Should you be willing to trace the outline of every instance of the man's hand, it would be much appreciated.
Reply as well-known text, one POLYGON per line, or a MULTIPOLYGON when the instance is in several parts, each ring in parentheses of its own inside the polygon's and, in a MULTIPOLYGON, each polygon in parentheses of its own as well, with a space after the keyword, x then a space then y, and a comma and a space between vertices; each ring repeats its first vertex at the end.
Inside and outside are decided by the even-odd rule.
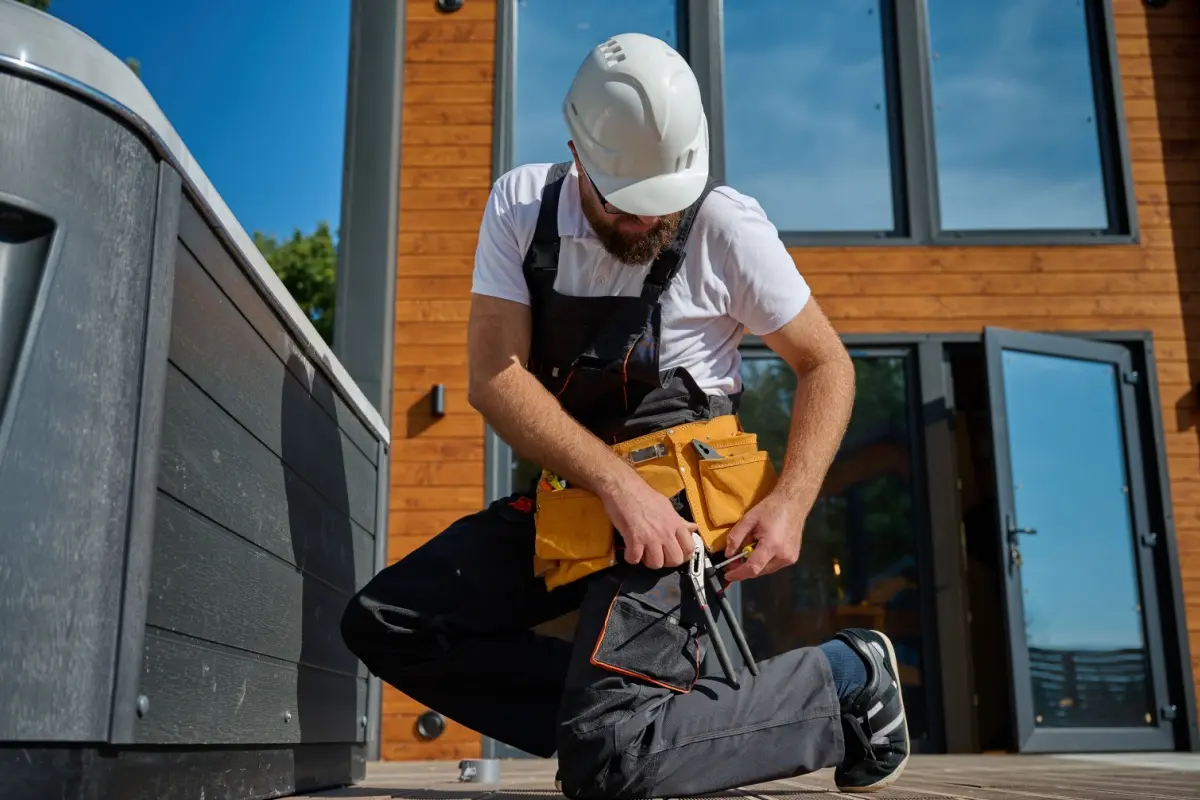
POLYGON ((625 544, 625 562, 632 564, 640 563, 651 569, 679 566, 687 561, 693 550, 692 532, 699 527, 680 516, 669 499, 649 485, 634 472, 631 480, 627 480, 618 490, 601 494, 608 517, 621 535, 625 544))
POLYGON ((816 301, 811 299, 797 316, 773 333, 765 335, 762 340, 796 372, 797 382, 784 464, 774 489, 729 531, 726 553, 731 557, 746 544, 755 543, 755 549, 748 558, 725 575, 730 582, 769 574, 797 562, 806 518, 818 498, 822 484, 849 422, 855 390, 855 369, 847 351, 816 301))
POLYGON ((793 502, 779 494, 773 493, 768 495, 743 516, 727 534, 726 557, 731 557, 747 544, 755 544, 754 550, 745 560, 726 572, 725 579, 730 583, 769 574, 794 564, 798 559, 806 514, 793 502))

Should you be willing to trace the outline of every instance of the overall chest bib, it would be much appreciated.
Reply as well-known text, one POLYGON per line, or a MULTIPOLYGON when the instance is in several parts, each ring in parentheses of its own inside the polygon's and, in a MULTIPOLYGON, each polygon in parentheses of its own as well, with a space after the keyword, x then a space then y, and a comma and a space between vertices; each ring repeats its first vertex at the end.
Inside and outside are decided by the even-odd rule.
POLYGON ((698 200, 683 213, 675 238, 654 260, 638 296, 575 297, 558 293, 553 286, 558 273, 560 240, 557 222, 558 201, 571 162, 554 165, 547 179, 534 235, 522 266, 531 296, 532 333, 529 369, 570 414, 604 441, 611 444, 674 425, 735 413, 738 398, 705 394, 685 369, 660 370, 661 296, 682 267, 687 239, 702 203, 717 183, 710 182, 698 200))
MULTIPOLYGON (((547 179, 535 232, 524 261, 524 272, 531 294, 532 336, 528 369, 558 399, 567 413, 605 442, 659 492, 672 499, 680 513, 694 520, 710 550, 721 549, 728 529, 775 485, 776 474, 767 452, 757 447, 757 436, 742 429, 736 415, 740 395, 708 395, 684 368, 660 369, 661 297, 684 262, 686 242, 700 207, 716 183, 711 181, 698 200, 683 213, 676 236, 653 262, 638 296, 567 296, 554 290, 559 258, 558 201, 571 162, 554 165, 547 179), (717 457, 702 458, 692 441, 700 440, 716 451, 717 457)), ((609 521, 601 498, 582 487, 555 488, 539 481, 535 494, 535 569, 552 589, 616 564, 618 536, 609 521)))

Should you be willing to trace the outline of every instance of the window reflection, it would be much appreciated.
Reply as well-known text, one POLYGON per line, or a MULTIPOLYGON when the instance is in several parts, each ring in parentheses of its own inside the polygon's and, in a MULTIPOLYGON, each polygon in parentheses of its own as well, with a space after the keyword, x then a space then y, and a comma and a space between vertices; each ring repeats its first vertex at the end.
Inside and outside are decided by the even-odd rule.
POLYGON ((571 156, 566 144, 569 137, 561 112, 562 103, 577 69, 589 50, 597 44, 618 33, 643 33, 657 37, 678 49, 675 0, 573 0, 569 4, 558 0, 518 0, 516 7, 516 29, 513 130, 513 165, 563 161, 571 156))
MULTIPOLYGON (((910 401, 911 359, 905 355, 855 355, 856 399, 851 422, 818 501, 807 522, 799 560, 792 568, 742 583, 743 627, 756 658, 766 658, 799 646, 820 644, 845 627, 868 627, 884 631, 894 641, 909 717, 910 735, 915 739, 927 736, 919 571, 916 527, 912 408, 910 401)), ((745 392, 740 416, 746 429, 758 433, 760 445, 769 451, 778 469, 782 469, 795 387, 795 373, 776 357, 746 357, 742 370, 745 392)))
POLYGON ((1017 527, 1037 531, 1020 537, 1022 603, 1036 725, 1051 727, 1107 727, 1156 725, 1143 626, 1117 374, 1114 364, 1007 350, 1002 357, 1007 424, 1017 527))
POLYGON ((942 227, 946 229, 1108 229, 1109 223, 1099 144, 1087 21, 1082 0, 1010 0, 1000 3, 983 0, 928 0, 935 129, 942 227))
POLYGON ((725 181, 757 199, 780 231, 891 231, 895 228, 889 137, 889 108, 885 89, 880 0, 758 0, 724 4, 724 89, 725 181))

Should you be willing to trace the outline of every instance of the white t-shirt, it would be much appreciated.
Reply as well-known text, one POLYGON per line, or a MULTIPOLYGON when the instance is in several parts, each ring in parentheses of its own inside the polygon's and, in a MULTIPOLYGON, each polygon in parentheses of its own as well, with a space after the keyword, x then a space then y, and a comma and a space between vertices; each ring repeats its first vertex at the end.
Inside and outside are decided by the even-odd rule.
MULTIPOLYGON (((684 367, 704 390, 711 394, 728 394, 741 390, 739 345, 745 330, 760 336, 776 331, 804 308, 812 292, 757 201, 724 185, 713 190, 703 204, 686 243, 686 256, 680 270, 661 295, 662 319, 660 369, 684 367)), ((531 296, 521 266, 533 236, 545 182, 552 163, 519 166, 499 178, 493 185, 481 225, 473 275, 473 293, 529 304, 531 296)), ((639 295, 650 265, 627 266, 604 251, 581 210, 578 191, 578 173, 573 163, 559 196, 558 223, 561 245, 555 291, 570 296, 639 295)))

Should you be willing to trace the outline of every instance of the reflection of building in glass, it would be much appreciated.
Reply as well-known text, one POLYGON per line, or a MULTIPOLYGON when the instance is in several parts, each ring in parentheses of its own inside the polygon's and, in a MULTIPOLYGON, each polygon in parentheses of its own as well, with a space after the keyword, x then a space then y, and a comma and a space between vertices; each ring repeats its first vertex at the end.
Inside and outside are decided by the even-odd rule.
MULTIPOLYGON (((874 628, 886 632, 895 644, 914 739, 927 735, 919 578, 915 527, 908 361, 904 356, 855 356, 858 399, 842 445, 828 473, 819 498, 807 521, 799 562, 789 570, 746 583, 742 587, 744 623, 751 646, 761 658, 803 645, 815 645, 847 626, 874 628)), ((778 359, 746 359, 742 373, 747 391, 742 415, 744 427, 759 434, 759 441, 779 463, 783 459, 794 394, 794 376, 778 359)))
POLYGON ((1155 720, 1146 676, 1149 668, 1144 651, 1140 649, 1092 650, 1056 650, 1029 647, 1032 694, 1036 725, 1046 727, 1131 727, 1152 724, 1155 720))

